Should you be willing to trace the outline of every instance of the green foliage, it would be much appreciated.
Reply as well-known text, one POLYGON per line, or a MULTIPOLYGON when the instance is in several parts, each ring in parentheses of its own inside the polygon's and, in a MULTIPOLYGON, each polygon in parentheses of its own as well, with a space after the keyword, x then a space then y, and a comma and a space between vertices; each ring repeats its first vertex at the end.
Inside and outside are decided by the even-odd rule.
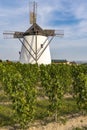
MULTIPOLYGON (((11 64, 4 64, 3 67, 3 76, 2 81, 3 79, 4 88, 5 92, 9 95, 11 102, 12 100, 14 112, 15 116, 14 115, 15 119, 15 122, 21 124, 19 125, 23 128, 28 125, 28 122, 32 122, 34 118, 36 106, 36 90, 35 85, 34 85, 37 80, 36 80, 37 78, 35 74, 36 74, 36 69, 34 73, 34 68, 32 72, 32 68, 25 71, 26 70, 22 70, 24 69, 24 65, 18 64, 19 65, 11 64), (19 71, 19 67, 20 69, 22 71, 19 71), (18 68, 15 67, 17 66, 18 68)), ((27 69, 27 66, 26 67, 27 69)))
POLYGON ((80 74, 79 74, 75 82, 74 90, 75 92, 74 91, 75 95, 75 96, 79 109, 82 109, 87 111, 87 75, 85 75, 82 73, 80 74))
MULTIPOLYGON (((72 105, 72 99, 71 102, 67 101, 67 98, 65 102, 65 95, 68 94, 73 94, 74 98, 73 108, 75 108, 78 112, 78 109, 76 109, 77 105, 80 110, 86 111, 87 105, 87 65, 74 65, 60 64, 42 65, 38 66, 37 64, 27 64, 2 62, 1 64, 0 62, 0 85, 3 85, 2 89, 4 89, 5 93, 8 94, 9 98, 12 103, 12 108, 14 115, 15 123, 20 124, 21 128, 23 128, 23 129, 36 119, 43 119, 43 118, 48 116, 52 117, 54 116, 57 122, 58 118, 62 112, 68 113, 68 109, 69 110, 73 112, 72 105), (42 94, 42 98, 41 100, 41 96, 42 94)), ((0 98, 3 100, 3 97, 0 98)))
POLYGON ((78 65, 80 66, 72 66, 72 70, 73 84, 73 90, 74 96, 78 105, 78 107, 80 110, 87 111, 87 70, 85 71, 84 72, 85 68, 86 67, 87 69, 87 66, 85 66, 83 68, 83 65, 78 65))
POLYGON ((65 65, 61 64, 59 65, 54 64, 45 66, 42 65, 40 69, 41 71, 41 82, 44 89, 45 93, 48 98, 50 103, 49 106, 49 114, 55 113, 55 119, 57 122, 57 118, 59 114, 61 108, 63 104, 62 105, 62 100, 64 95, 67 91, 68 90, 67 88, 66 91, 66 92, 65 91, 65 87, 66 89, 67 87, 68 86, 70 86, 71 80, 69 73, 71 71, 68 71, 68 67, 65 65))

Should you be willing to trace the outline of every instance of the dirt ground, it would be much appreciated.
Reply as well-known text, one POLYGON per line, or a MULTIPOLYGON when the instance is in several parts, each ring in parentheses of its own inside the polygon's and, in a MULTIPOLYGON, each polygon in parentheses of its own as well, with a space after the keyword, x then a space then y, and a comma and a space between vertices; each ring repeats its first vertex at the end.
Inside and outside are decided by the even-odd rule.
MULTIPOLYGON (((87 127, 87 116, 75 116, 77 117, 73 117, 70 119, 64 124, 54 123, 50 123, 46 125, 39 125, 41 124, 37 125, 36 125, 28 129, 29 130, 72 130, 73 128, 80 127, 78 128, 85 126, 87 127)), ((8 127, 6 128, 5 126, 4 128, 0 128, 0 130, 14 130, 10 127, 8 127)))
POLYGON ((65 124, 53 123, 49 123, 48 125, 44 126, 38 126, 36 129, 35 127, 28 129, 31 130, 72 130, 74 128, 78 127, 87 126, 87 116, 78 116, 80 117, 75 117, 71 119, 68 120, 65 124))

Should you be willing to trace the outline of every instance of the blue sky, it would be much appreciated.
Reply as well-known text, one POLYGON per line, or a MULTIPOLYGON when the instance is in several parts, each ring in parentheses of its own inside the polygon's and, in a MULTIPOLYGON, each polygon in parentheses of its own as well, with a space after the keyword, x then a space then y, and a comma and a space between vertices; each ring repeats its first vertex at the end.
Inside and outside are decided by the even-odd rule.
MULTIPOLYGON (((65 59, 69 61, 73 61, 80 60, 87 61, 87 0, 41 0, 36 0, 38 6, 37 13, 37 23, 42 27, 45 29, 49 29, 47 28, 58 30, 64 30, 64 37, 60 38, 61 37, 57 37, 51 42, 50 47, 51 55, 52 59, 65 59)), ((21 49, 21 43, 16 39, 4 39, 3 36, 3 32, 8 30, 9 31, 25 31, 30 27, 29 20, 29 0, 13 0, 15 1, 9 0, 0 0, 0 59, 5 60, 9 59, 10 60, 18 60, 19 58, 19 52, 21 49)))

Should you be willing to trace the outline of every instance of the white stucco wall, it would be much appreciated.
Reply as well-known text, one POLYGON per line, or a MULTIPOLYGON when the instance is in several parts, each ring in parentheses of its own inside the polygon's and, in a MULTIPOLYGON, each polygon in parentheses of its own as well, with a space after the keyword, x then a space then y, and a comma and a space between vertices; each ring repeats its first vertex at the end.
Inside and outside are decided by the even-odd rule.
MULTIPOLYGON (((20 57, 19 59, 21 63, 32 63, 32 64, 36 63, 36 62, 29 53, 30 51, 31 53, 35 58, 35 55, 31 48, 30 48, 28 44, 25 40, 23 41, 25 46, 26 46, 26 48, 22 45, 20 57), (27 50, 28 48, 29 52, 27 50)), ((37 63, 40 64, 50 64, 51 62, 51 57, 50 53, 49 44, 48 46, 41 56, 38 60, 37 63)), ((37 54, 38 52, 37 56, 39 56, 40 52, 45 48, 48 42, 48 39, 46 42, 43 47, 42 49, 41 47, 41 43, 42 45, 47 38, 46 36, 37 35, 37 54)), ((33 49, 36 53, 36 44, 35 46, 36 42, 36 36, 34 35, 30 36, 25 36, 24 38, 28 41, 30 45, 33 49)))

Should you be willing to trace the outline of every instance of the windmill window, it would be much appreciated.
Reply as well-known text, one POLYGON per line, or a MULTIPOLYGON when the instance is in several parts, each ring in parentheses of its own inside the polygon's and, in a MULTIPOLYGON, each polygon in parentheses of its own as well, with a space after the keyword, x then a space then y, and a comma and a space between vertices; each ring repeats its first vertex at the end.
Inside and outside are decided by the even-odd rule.
POLYGON ((43 44, 41 44, 41 48, 43 48, 43 44))

